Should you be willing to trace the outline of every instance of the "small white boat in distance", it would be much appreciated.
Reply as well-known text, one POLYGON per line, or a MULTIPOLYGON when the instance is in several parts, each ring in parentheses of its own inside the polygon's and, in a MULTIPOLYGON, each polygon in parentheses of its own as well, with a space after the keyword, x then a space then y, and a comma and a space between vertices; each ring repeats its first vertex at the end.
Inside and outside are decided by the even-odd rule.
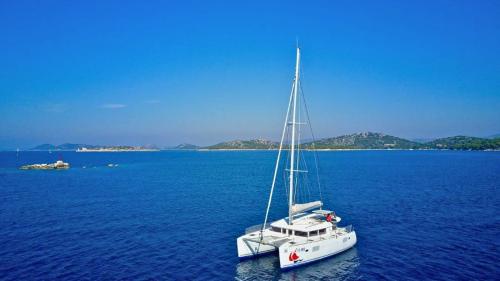
MULTIPOLYGON (((352 226, 342 227, 337 226, 341 219, 332 211, 323 209, 323 204, 321 200, 317 201, 298 203, 297 198, 297 189, 302 181, 298 178, 309 171, 299 168, 304 158, 300 153, 300 127, 303 123, 297 120, 297 107, 301 100, 305 106, 305 100, 298 98, 300 86, 299 78, 300 60, 300 49, 297 47, 297 55, 294 81, 288 107, 277 157, 272 184, 264 220, 264 224, 248 228, 245 233, 237 239, 238 258, 249 258, 273 252, 279 252, 280 268, 285 269, 302 265, 329 257, 351 248, 356 244, 357 238, 352 226), (267 223, 280 164, 280 160, 284 144, 285 135, 290 136, 290 140, 286 143, 288 154, 286 161, 288 177, 284 182, 288 191, 288 217, 273 222, 267 223)), ((314 136, 311 129, 313 140, 312 153, 316 153, 314 149, 314 136)), ((310 124, 306 106, 307 120, 310 124)), ((317 165, 316 156, 314 154, 315 164, 317 165)), ((319 188, 319 174, 317 174, 319 188)))

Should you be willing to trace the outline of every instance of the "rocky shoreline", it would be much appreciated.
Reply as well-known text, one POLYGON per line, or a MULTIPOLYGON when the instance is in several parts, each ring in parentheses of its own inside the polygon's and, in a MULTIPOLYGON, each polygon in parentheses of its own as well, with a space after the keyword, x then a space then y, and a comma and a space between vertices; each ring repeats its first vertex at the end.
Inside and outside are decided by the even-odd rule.
POLYGON ((57 161, 57 162, 49 164, 36 164, 24 165, 19 168, 22 170, 45 170, 64 169, 69 169, 70 166, 69 163, 66 163, 60 160, 57 161))

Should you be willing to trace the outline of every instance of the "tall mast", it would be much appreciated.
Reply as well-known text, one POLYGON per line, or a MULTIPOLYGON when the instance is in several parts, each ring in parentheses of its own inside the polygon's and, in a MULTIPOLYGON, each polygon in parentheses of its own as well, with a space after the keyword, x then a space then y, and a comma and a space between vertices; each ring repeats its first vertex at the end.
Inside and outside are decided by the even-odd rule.
POLYGON ((295 74, 294 85, 293 97, 292 120, 292 124, 291 122, 292 128, 290 154, 290 166, 289 185, 290 189, 289 196, 289 225, 293 224, 293 219, 292 210, 294 194, 294 172, 295 166, 294 168, 295 162, 295 142, 296 120, 296 113, 297 97, 299 78, 300 51, 300 50, 297 46, 297 53, 295 74))

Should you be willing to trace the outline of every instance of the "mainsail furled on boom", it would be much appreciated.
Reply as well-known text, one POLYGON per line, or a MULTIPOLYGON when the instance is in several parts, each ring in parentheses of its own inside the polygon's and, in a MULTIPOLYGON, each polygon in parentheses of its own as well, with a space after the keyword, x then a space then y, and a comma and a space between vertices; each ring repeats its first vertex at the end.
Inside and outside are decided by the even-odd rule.
POLYGON ((292 211, 292 215, 293 215, 310 210, 311 210, 322 207, 323 205, 324 204, 320 201, 315 201, 306 203, 298 204, 294 204, 291 209, 292 211))

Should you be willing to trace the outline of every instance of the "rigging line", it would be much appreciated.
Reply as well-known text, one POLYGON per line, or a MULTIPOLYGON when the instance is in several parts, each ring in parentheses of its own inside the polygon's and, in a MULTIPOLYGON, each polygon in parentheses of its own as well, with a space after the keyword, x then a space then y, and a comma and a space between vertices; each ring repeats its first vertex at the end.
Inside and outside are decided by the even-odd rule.
POLYGON ((313 132, 308 109, 306 101, 304 92, 302 87, 302 83, 299 83, 299 86, 302 93, 303 103, 305 108, 307 120, 310 130, 313 141, 312 142, 312 149, 314 157, 316 170, 316 175, 318 184, 318 188, 320 197, 320 200, 323 202, 319 172, 319 167, 317 154, 315 144, 316 140, 313 132))
MULTIPOLYGON (((308 199, 308 201, 311 201, 312 196, 311 195, 311 189, 309 177, 307 172, 304 176, 304 185, 307 191, 308 199)), ((307 162, 305 159, 305 153, 303 157, 302 156, 302 160, 305 170, 308 171, 309 171, 307 164, 307 162)))
POLYGON ((310 194, 309 185, 307 178, 308 177, 305 177, 302 179, 304 188, 303 190, 304 202, 312 202, 310 194))
POLYGON ((286 197, 286 201, 287 203, 289 199, 288 190, 286 178, 286 170, 284 170, 282 171, 283 179, 283 186, 285 190, 285 193, 284 193, 286 197))
MULTIPOLYGON (((301 184, 299 189, 299 184, 297 184, 298 189, 300 192, 299 197, 299 201, 300 199, 304 202, 309 202, 310 200, 310 194, 309 185, 308 181, 309 181, 308 173, 298 173, 297 176, 298 177, 297 182, 301 184)), ((303 170, 307 171, 306 156, 304 149, 299 149, 298 152, 297 167, 300 167, 302 163, 304 168, 303 170)), ((301 105, 299 105, 299 109, 301 109, 301 105)), ((296 168, 300 170, 302 169, 298 168, 296 168)), ((303 147, 303 143, 301 146, 303 147)))
POLYGON ((267 223, 269 211, 271 204, 277 175, 279 166, 280 159, 285 133, 287 126, 291 103, 295 86, 293 84, 292 87, 292 92, 291 92, 287 111, 284 125, 278 152, 278 155, 276 161, 275 169, 274 173, 273 178, 270 195, 269 194, 269 199, 266 211, 265 219, 260 233, 261 239, 262 241, 262 233, 267 223))
POLYGON ((288 189, 286 181, 286 173, 287 172, 283 171, 283 186, 285 189, 285 194, 284 192, 285 198, 287 201, 285 202, 288 202, 289 198, 288 190, 286 189, 288 189))
POLYGON ((307 173, 303 173, 303 175, 301 179, 302 181, 302 187, 303 185, 302 191, 303 201, 306 202, 310 202, 311 200, 310 201, 309 190, 307 177, 307 173))
MULTIPOLYGON (((311 195, 310 191, 309 178, 308 173, 305 173, 303 178, 304 194, 304 198, 307 198, 308 203, 310 200, 311 202, 311 195)), ((306 156, 305 152, 303 152, 302 162, 306 171, 308 171, 306 156)))
MULTIPOLYGON (((285 191, 286 196, 286 200, 287 202, 289 201, 288 182, 286 178, 287 174, 286 170, 284 168, 283 173, 283 184, 285 191)), ((288 148, 286 151, 287 154, 285 158, 285 165, 282 167, 288 167, 289 165, 290 154, 290 150, 288 148)), ((287 126, 287 131, 286 140, 289 141, 290 137, 290 132, 287 126)))
MULTIPOLYGON (((309 178, 309 174, 305 173, 303 176, 303 183, 304 189, 303 187, 304 200, 308 202, 310 201, 312 197, 311 194, 309 178)), ((300 152, 302 156, 300 160, 303 164, 306 171, 310 170, 307 168, 306 153, 303 148, 300 152)), ((303 102, 299 102, 299 116, 301 116, 300 113, 302 112, 303 106, 303 102)), ((302 89, 300 87, 300 93, 302 96, 302 100, 304 100, 302 89)), ((300 125, 303 122, 299 119, 300 125)))
POLYGON ((300 174, 301 173, 297 170, 294 181, 295 182, 294 185, 295 188, 294 189, 295 191, 293 195, 294 195, 294 205, 296 201, 297 203, 297 194, 299 197, 300 200, 300 194, 298 194, 302 191, 301 188, 298 187, 299 178, 300 174))
MULTIPOLYGON (((310 198, 311 198, 310 194, 309 179, 308 173, 300 173, 300 177, 301 189, 300 187, 301 195, 300 193, 303 202, 311 202, 310 198)), ((307 172, 306 156, 305 152, 301 151, 302 154, 301 161, 304 165, 304 168, 307 172)))
MULTIPOLYGON (((297 136, 297 150, 296 148, 297 153, 297 157, 295 165, 296 166, 296 170, 300 170, 300 165, 299 167, 301 156, 301 149, 300 151, 301 144, 300 140, 301 136, 301 116, 300 103, 301 99, 299 98, 297 101, 296 108, 298 108, 298 122, 293 125, 298 125, 297 136)), ((294 195, 294 199, 296 203, 297 193, 301 191, 299 187, 299 182, 300 173, 296 173, 294 181, 295 182, 294 184, 295 188, 298 192, 297 191, 294 195)), ((300 95, 300 92, 298 92, 298 95, 300 95)), ((300 195, 299 193, 299 197, 300 199, 300 195)))
MULTIPOLYGON (((301 189, 297 189, 297 193, 295 195, 296 199, 297 197, 296 201, 298 204, 303 203, 304 203, 304 191, 301 187, 301 189)), ((300 182, 299 180, 298 182, 300 182)))

